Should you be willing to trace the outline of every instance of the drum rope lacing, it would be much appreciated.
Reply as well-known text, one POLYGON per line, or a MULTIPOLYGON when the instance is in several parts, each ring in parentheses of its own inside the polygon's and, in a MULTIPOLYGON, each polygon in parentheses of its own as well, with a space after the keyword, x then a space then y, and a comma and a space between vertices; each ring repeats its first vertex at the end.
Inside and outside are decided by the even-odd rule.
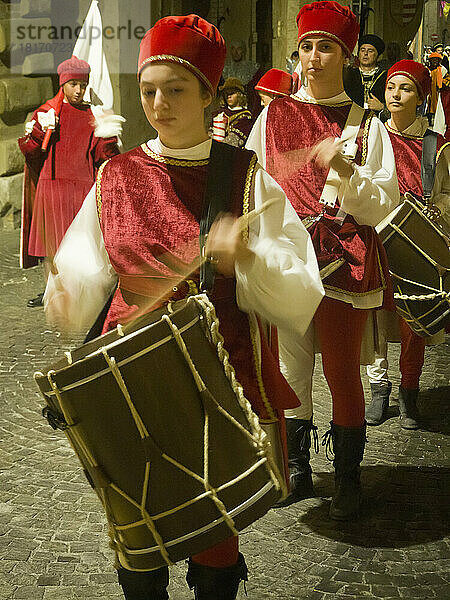
POLYGON ((394 298, 399 300, 422 301, 433 300, 441 297, 442 299, 446 300, 450 300, 450 292, 441 291, 443 292, 439 292, 423 295, 410 295, 404 294, 394 293, 394 298))
MULTIPOLYGON (((163 540, 158 532, 155 521, 178 511, 205 497, 210 497, 214 502, 222 517, 234 535, 238 534, 232 518, 217 495, 221 490, 237 483, 259 467, 266 466, 275 490, 280 488, 282 479, 278 469, 272 458, 268 441, 250 404, 244 395, 242 387, 236 379, 234 369, 229 362, 229 356, 223 345, 223 339, 219 331, 219 324, 213 306, 205 294, 190 299, 200 306, 207 322, 210 339, 215 347, 225 373, 250 426, 250 432, 231 415, 208 393, 208 397, 214 404, 216 409, 234 424, 252 443, 257 449, 257 454, 260 458, 245 472, 215 489, 209 484, 208 442, 209 428, 208 414, 205 406, 204 455, 204 472, 202 477, 163 452, 160 456, 203 484, 205 488, 205 492, 179 506, 152 517, 146 509, 151 465, 149 461, 146 462, 141 503, 137 502, 111 481, 100 486, 94 485, 95 490, 101 499, 106 511, 110 528, 109 533, 112 548, 121 553, 121 559, 133 570, 127 558, 130 554, 144 555, 151 550, 147 548, 134 550, 128 548, 122 541, 121 531, 145 524, 151 532, 165 562, 169 565, 173 564, 163 540), (114 512, 111 508, 107 492, 108 487, 123 497, 141 512, 142 520, 124 525, 115 525, 114 512)), ((53 378, 55 371, 48 371, 47 378, 68 426, 66 434, 75 452, 81 454, 80 458, 88 473, 101 469, 77 430, 77 424, 64 407, 62 397, 57 384, 53 378)), ((128 405, 141 439, 151 438, 140 415, 134 404, 115 359, 108 354, 108 350, 105 346, 101 351, 128 405)), ((170 327, 172 333, 190 368, 198 389, 203 393, 208 391, 190 356, 180 331, 168 316, 164 318, 170 327)))

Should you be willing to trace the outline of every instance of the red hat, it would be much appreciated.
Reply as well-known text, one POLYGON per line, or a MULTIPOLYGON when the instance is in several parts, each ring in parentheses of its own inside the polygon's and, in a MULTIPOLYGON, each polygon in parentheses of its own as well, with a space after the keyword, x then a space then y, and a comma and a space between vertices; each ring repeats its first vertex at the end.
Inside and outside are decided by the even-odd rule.
POLYGON ((402 75, 408 77, 416 85, 419 95, 423 100, 427 97, 431 90, 431 76, 427 67, 413 60, 405 59, 394 64, 388 71, 386 83, 395 75, 402 75))
POLYGON ((359 31, 359 25, 355 15, 347 6, 343 6, 337 2, 333 1, 322 1, 309 4, 302 7, 297 15, 298 37, 299 42, 306 37, 312 35, 321 35, 339 43, 349 57, 351 55, 357 42, 359 31))
POLYGON ((73 56, 71 58, 64 61, 58 66, 57 71, 59 78, 59 85, 61 86, 73 79, 89 82, 90 65, 85 61, 73 56))
POLYGON ((138 61, 138 75, 139 77, 144 67, 154 62, 172 62, 188 69, 204 84, 213 95, 215 94, 225 62, 226 50, 225 42, 217 28, 197 15, 192 14, 185 16, 170 16, 160 19, 145 35, 140 44, 140 49, 138 61))
POLYGON ((255 90, 265 91, 271 93, 282 96, 289 96, 293 90, 293 79, 290 74, 280 69, 272 68, 264 74, 255 86, 255 90))

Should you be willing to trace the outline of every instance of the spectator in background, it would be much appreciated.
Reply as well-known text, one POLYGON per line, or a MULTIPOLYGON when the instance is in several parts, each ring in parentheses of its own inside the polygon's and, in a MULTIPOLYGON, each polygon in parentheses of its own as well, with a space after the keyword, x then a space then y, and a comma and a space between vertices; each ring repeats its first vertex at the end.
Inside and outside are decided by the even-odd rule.
POLYGON ((222 110, 214 115, 212 122, 212 138, 217 141, 221 141, 237 147, 244 147, 245 143, 253 125, 254 120, 252 114, 247 107, 247 99, 242 82, 238 79, 230 76, 219 89, 222 97, 222 110))
POLYGON ((431 73, 431 96, 429 101, 427 114, 431 125, 433 124, 437 106, 439 95, 443 85, 443 79, 446 72, 442 66, 442 56, 437 52, 432 52, 429 56, 427 65, 431 73))
POLYGON ((260 113, 260 104, 258 94, 253 90, 256 83, 263 74, 258 64, 246 59, 247 49, 246 43, 242 40, 236 40, 230 43, 230 51, 227 58, 223 72, 224 79, 231 77, 239 79, 242 83, 245 89, 245 93, 247 98, 248 108, 255 117, 260 113))
POLYGON ((359 67, 348 67, 344 68, 344 88, 346 92, 351 99, 362 107, 371 109, 379 114, 384 108, 384 91, 386 79, 386 71, 381 68, 377 63, 379 58, 385 50, 385 46, 384 42, 380 37, 373 34, 368 34, 360 37, 358 53, 359 67))
POLYGON ((299 54, 297 50, 296 50, 291 53, 290 58, 286 58, 286 69, 291 76, 294 72, 299 62, 299 54))

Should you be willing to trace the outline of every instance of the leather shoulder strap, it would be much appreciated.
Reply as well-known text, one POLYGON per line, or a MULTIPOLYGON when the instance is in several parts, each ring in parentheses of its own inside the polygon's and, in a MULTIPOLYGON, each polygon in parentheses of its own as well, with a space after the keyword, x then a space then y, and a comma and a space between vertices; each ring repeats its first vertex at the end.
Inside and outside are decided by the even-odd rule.
POLYGON ((438 134, 430 129, 427 129, 423 137, 422 155, 421 162, 421 174, 423 193, 424 198, 430 198, 434 187, 436 166, 437 146, 437 136, 438 134))
MULTIPOLYGON (((201 255, 203 254, 208 234, 214 221, 221 212, 229 212, 231 208, 232 180, 233 167, 236 155, 240 150, 237 148, 221 142, 217 142, 213 140, 211 149, 202 217, 200 223, 200 239, 199 237, 201 255)), ((214 284, 215 274, 214 267, 209 262, 205 261, 200 268, 200 287, 201 291, 206 291, 211 290, 214 284)))

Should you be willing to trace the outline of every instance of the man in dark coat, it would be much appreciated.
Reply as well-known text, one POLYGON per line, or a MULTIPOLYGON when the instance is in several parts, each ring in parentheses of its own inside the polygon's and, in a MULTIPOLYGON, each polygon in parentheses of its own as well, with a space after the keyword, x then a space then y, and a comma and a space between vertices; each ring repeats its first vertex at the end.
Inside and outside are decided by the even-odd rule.
POLYGON ((387 72, 380 67, 377 63, 379 58, 384 51, 385 47, 384 41, 376 35, 372 34, 360 36, 358 50, 359 67, 348 67, 344 69, 344 87, 346 92, 353 101, 365 108, 369 108, 378 113, 382 111, 384 107, 384 95, 387 72))

